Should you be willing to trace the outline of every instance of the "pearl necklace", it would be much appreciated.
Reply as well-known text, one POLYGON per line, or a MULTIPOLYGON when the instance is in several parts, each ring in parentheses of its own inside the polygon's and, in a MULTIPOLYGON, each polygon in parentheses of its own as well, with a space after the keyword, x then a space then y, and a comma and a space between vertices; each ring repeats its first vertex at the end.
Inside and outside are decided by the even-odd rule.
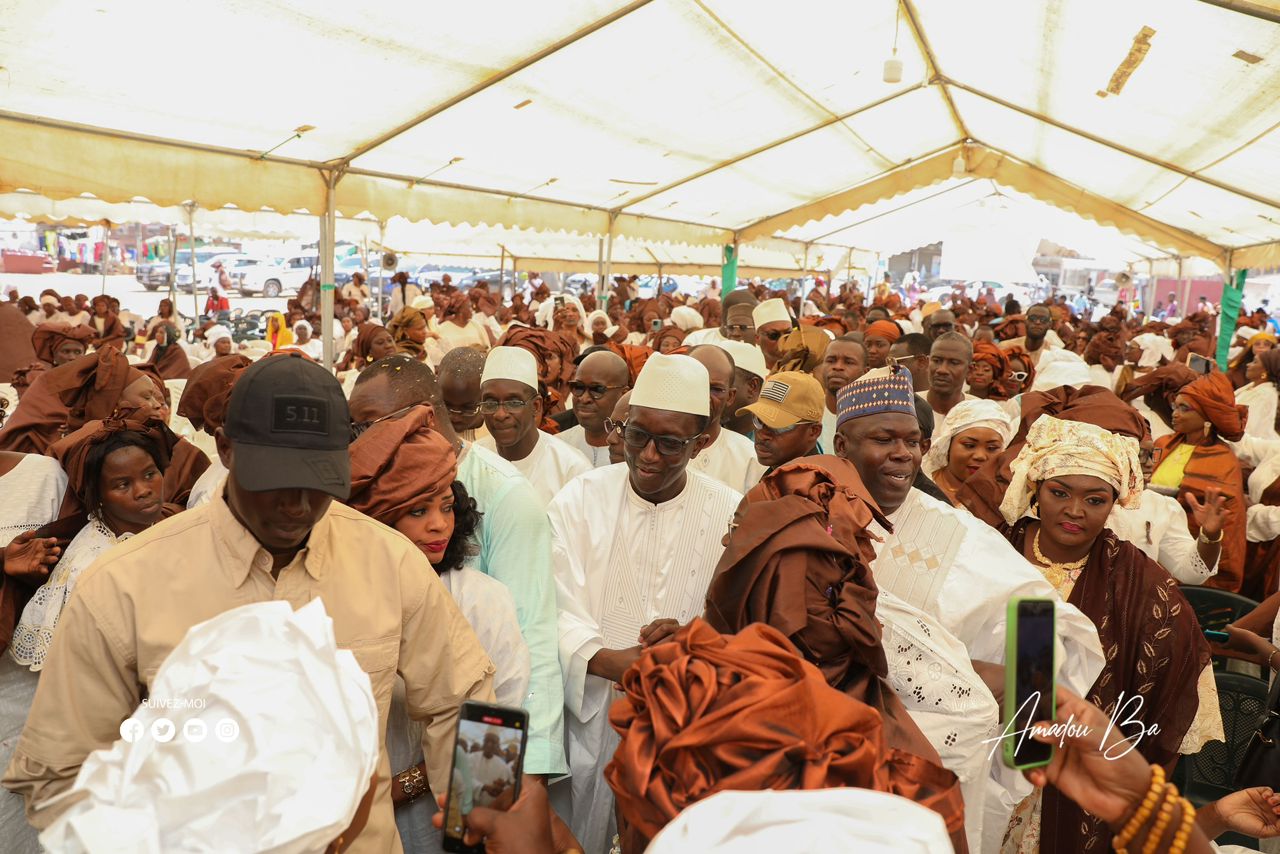
POLYGON ((1037 528, 1033 541, 1033 555, 1036 561, 1042 565, 1047 580, 1059 591, 1069 582, 1073 583, 1088 562, 1089 556, 1072 562, 1056 562, 1047 558, 1040 549, 1040 537, 1041 529, 1037 528))

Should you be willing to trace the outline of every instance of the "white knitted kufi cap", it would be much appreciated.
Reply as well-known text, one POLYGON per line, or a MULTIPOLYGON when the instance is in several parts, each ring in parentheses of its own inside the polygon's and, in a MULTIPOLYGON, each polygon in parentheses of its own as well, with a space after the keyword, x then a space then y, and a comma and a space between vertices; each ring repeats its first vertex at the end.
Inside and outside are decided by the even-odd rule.
POLYGON ((779 298, 772 298, 758 304, 752 311, 754 325, 757 329, 768 323, 775 322, 791 323, 791 317, 785 302, 779 298))
POLYGON ((538 364, 532 353, 522 348, 507 346, 499 346, 492 349, 487 356, 481 379, 482 384, 491 380, 512 380, 525 384, 536 391, 538 387, 538 364))
POLYGON ((641 407, 706 416, 710 415, 710 396, 709 375, 705 367, 698 361, 689 356, 653 354, 648 358, 637 379, 631 395, 630 404, 632 408, 641 407))
POLYGON ((743 342, 730 339, 716 342, 716 344, 730 354, 734 360, 735 366, 758 376, 762 379, 767 379, 769 373, 763 353, 759 347, 743 342))

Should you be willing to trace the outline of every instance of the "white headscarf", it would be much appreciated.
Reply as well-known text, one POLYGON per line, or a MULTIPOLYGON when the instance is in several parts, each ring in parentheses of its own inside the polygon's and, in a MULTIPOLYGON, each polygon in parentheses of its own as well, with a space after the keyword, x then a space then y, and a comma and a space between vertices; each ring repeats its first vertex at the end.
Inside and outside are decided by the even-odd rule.
POLYGON ((211 348, 220 340, 225 338, 229 339, 232 338, 232 333, 227 327, 220 325, 214 325, 204 332, 205 344, 211 348))
POLYGON ((703 328, 704 324, 704 318, 697 310, 686 305, 681 305, 672 309, 670 318, 673 324, 685 332, 703 328))
POLYGON ((191 629, 165 660, 151 685, 150 696, 184 704, 181 709, 143 704, 120 728, 141 726, 143 735, 93 752, 85 761, 70 791, 88 795, 75 803, 39 836, 43 847, 58 852, 271 851, 280 854, 320 853, 349 825, 367 789, 380 753, 379 715, 368 678, 350 651, 337 649, 332 624, 319 598, 296 611, 285 601, 256 603, 227 611, 191 629), (208 729, 202 739, 188 733, 190 720, 202 720, 208 729), (171 733, 164 742, 152 733, 171 733))
POLYGON ((1143 333, 1134 337, 1131 343, 1138 346, 1142 352, 1137 367, 1158 367, 1162 358, 1169 362, 1174 361, 1175 353, 1171 341, 1162 335, 1154 333, 1143 333))
POLYGON ((1091 383, 1089 367, 1080 356, 1068 350, 1062 349, 1049 350, 1045 349, 1041 353, 1031 391, 1046 391, 1063 386, 1079 387, 1091 383))
POLYGON ((594 319, 601 318, 605 321, 606 331, 614 325, 605 311, 597 309, 589 314, 586 318, 584 325, 585 330, 590 336, 594 319))
MULTIPOLYGON (((554 296, 539 304, 535 316, 535 324, 548 329, 552 328, 556 305, 554 296)), ((555 296, 563 296, 565 304, 572 304, 576 306, 580 321, 580 329, 587 313, 578 297, 566 293, 555 296)))
POLYGON ((1094 424, 1063 420, 1045 414, 1035 421, 1028 433, 1026 443, 1011 465, 1011 479, 1000 507, 1002 515, 1009 524, 1015 523, 1029 509, 1033 493, 1039 483, 1049 478, 1079 475, 1093 476, 1109 484, 1117 493, 1117 504, 1127 509, 1135 509, 1140 506, 1144 484, 1139 455, 1139 442, 1134 438, 1113 433, 1094 424))
POLYGON ((948 413, 943 423, 943 430, 933 438, 931 446, 922 463, 922 471, 931 478, 935 472, 945 468, 949 460, 949 451, 952 440, 963 431, 976 428, 988 428, 998 432, 1003 446, 1007 447, 1014 433, 1015 427, 1013 420, 999 403, 989 400, 976 399, 962 401, 948 413))

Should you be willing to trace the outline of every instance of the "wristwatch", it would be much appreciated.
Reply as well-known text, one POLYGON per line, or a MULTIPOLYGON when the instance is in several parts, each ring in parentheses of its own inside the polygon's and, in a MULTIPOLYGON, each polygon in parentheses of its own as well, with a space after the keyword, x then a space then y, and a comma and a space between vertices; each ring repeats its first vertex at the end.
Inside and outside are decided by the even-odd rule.
POLYGON ((407 801, 413 801, 427 792, 429 784, 427 779, 416 765, 398 775, 397 779, 400 784, 405 797, 407 801))

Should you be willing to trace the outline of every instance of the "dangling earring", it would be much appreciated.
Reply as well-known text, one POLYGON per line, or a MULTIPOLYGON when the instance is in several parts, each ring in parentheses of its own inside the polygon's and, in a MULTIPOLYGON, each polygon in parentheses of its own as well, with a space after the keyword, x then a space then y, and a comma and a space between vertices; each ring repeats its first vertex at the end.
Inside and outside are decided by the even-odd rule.
POLYGON ((1203 429, 1203 438, 1206 442, 1210 437, 1212 426, 1210 422, 1206 422, 1203 429))
POLYGON ((1029 507, 1029 511, 1032 517, 1038 519, 1039 517, 1038 496, 1033 495, 1029 507))

